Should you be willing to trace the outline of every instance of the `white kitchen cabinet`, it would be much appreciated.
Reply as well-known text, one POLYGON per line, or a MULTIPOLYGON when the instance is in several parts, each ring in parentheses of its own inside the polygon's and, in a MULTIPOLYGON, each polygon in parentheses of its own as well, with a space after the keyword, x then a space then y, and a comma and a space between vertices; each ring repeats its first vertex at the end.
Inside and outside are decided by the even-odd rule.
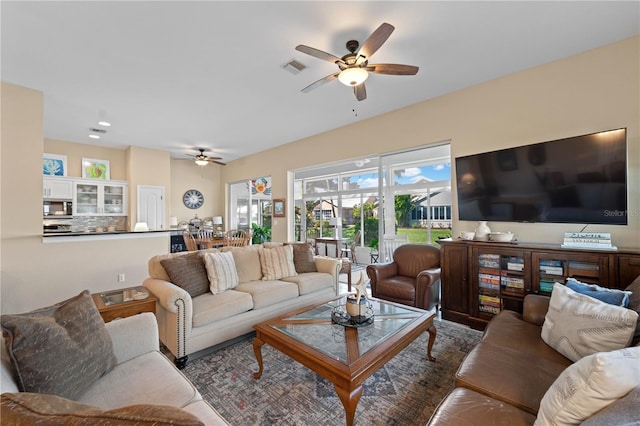
POLYGON ((98 182, 87 180, 82 180, 73 182, 74 201, 73 204, 73 215, 84 216, 127 216, 127 195, 128 183, 110 181, 98 182))
POLYGON ((73 196, 73 181, 69 179, 63 178, 59 178, 45 177, 43 180, 43 199, 48 200, 72 200, 73 196))

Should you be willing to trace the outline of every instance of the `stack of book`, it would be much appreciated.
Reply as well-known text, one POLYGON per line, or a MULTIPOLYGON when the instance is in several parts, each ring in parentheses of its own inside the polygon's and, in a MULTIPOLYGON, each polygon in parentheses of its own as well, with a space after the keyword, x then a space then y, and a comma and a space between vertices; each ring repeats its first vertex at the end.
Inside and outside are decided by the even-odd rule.
POLYGON ((522 292, 524 291, 524 279, 520 277, 506 276, 501 276, 501 284, 504 289, 509 291, 522 292))
POLYGON ((552 275, 563 275, 564 271, 563 264, 562 260, 542 259, 539 262, 539 268, 541 273, 552 275))
POLYGON ((479 309, 481 312, 485 312, 493 314, 499 314, 501 307, 501 299, 498 297, 480 294, 479 299, 479 309))
POLYGON ((613 250, 617 250, 616 246, 612 245, 611 240, 611 233, 579 232, 573 233, 569 232, 564 234, 564 241, 561 247, 564 248, 575 248, 594 249, 613 250))

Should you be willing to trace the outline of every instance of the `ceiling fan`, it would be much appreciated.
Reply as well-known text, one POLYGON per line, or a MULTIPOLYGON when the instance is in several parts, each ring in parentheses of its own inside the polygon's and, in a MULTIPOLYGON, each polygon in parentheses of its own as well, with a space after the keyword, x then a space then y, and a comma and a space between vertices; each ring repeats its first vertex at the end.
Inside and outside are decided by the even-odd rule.
POLYGON ((213 157, 205 155, 205 149, 201 148, 197 148, 200 153, 194 156, 190 155, 188 157, 193 159, 198 166, 205 166, 209 163, 215 163, 221 165, 225 165, 227 164, 220 161, 223 157, 213 157))
POLYGON ((353 88, 355 96, 359 102, 366 99, 366 89, 364 83, 369 73, 393 75, 414 75, 419 71, 417 66, 397 64, 368 64, 369 59, 382 45, 389 37, 395 28, 387 23, 383 23, 367 38, 359 49, 359 42, 355 40, 349 40, 346 44, 346 48, 351 52, 341 58, 326 52, 304 45, 296 45, 296 50, 320 59, 334 63, 339 67, 339 71, 323 78, 302 89, 302 92, 306 93, 337 78, 342 83, 353 88))

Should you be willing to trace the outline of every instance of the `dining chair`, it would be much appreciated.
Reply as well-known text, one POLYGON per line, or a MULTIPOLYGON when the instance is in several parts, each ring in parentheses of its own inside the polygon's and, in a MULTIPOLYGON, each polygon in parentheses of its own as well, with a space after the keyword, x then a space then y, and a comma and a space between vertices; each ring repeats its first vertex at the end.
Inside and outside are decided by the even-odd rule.
POLYGON ((350 258, 350 260, 354 263, 356 263, 355 253, 355 249, 359 244, 360 242, 361 232, 359 229, 355 234, 353 240, 350 245, 349 247, 345 247, 341 249, 341 257, 345 257, 350 258))
POLYGON ((198 249, 196 241, 192 233, 188 231, 183 231, 183 239, 188 251, 197 251, 198 249))
POLYGON ((237 247, 241 247, 245 245, 246 236, 246 232, 241 230, 229 230, 225 233, 223 246, 237 247))

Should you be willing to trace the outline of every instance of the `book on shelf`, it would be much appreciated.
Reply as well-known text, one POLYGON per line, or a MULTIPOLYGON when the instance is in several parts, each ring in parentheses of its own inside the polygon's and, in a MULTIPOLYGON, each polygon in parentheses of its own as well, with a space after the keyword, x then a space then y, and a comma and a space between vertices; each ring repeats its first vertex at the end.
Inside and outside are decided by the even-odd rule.
POLYGON ((524 280, 523 278, 511 277, 502 277, 501 284, 506 287, 516 289, 523 289, 524 287, 524 280))
POLYGON ((479 311, 492 314, 497 314, 500 312, 500 308, 489 306, 483 305, 479 305, 479 311))
POLYGON ((547 292, 552 292, 554 282, 548 281, 540 281, 539 285, 540 291, 547 292))
POLYGON ((480 304, 485 305, 499 307, 501 306, 501 300, 499 297, 480 294, 479 297, 480 304))
POLYGON ((539 265, 550 266, 556 266, 554 267, 562 266, 562 260, 550 259, 540 259, 539 261, 539 265))
POLYGON ((500 284, 500 276, 498 275, 482 273, 479 273, 478 278, 479 276, 479 279, 484 281, 487 282, 500 284))
POLYGON ((524 263, 508 262, 507 263, 507 268, 508 270, 517 271, 523 271, 524 269, 524 263))
POLYGON ((605 244, 609 244, 609 246, 612 242, 611 239, 603 239, 581 238, 564 238, 564 242, 565 244, 570 243, 590 243, 605 244))
POLYGON ((498 284, 491 283, 480 281, 479 282, 479 286, 481 289, 485 289, 497 291, 500 289, 500 285, 498 284))
POLYGON ((563 275, 564 270, 563 267, 540 265, 540 271, 547 274, 554 275, 563 275))

